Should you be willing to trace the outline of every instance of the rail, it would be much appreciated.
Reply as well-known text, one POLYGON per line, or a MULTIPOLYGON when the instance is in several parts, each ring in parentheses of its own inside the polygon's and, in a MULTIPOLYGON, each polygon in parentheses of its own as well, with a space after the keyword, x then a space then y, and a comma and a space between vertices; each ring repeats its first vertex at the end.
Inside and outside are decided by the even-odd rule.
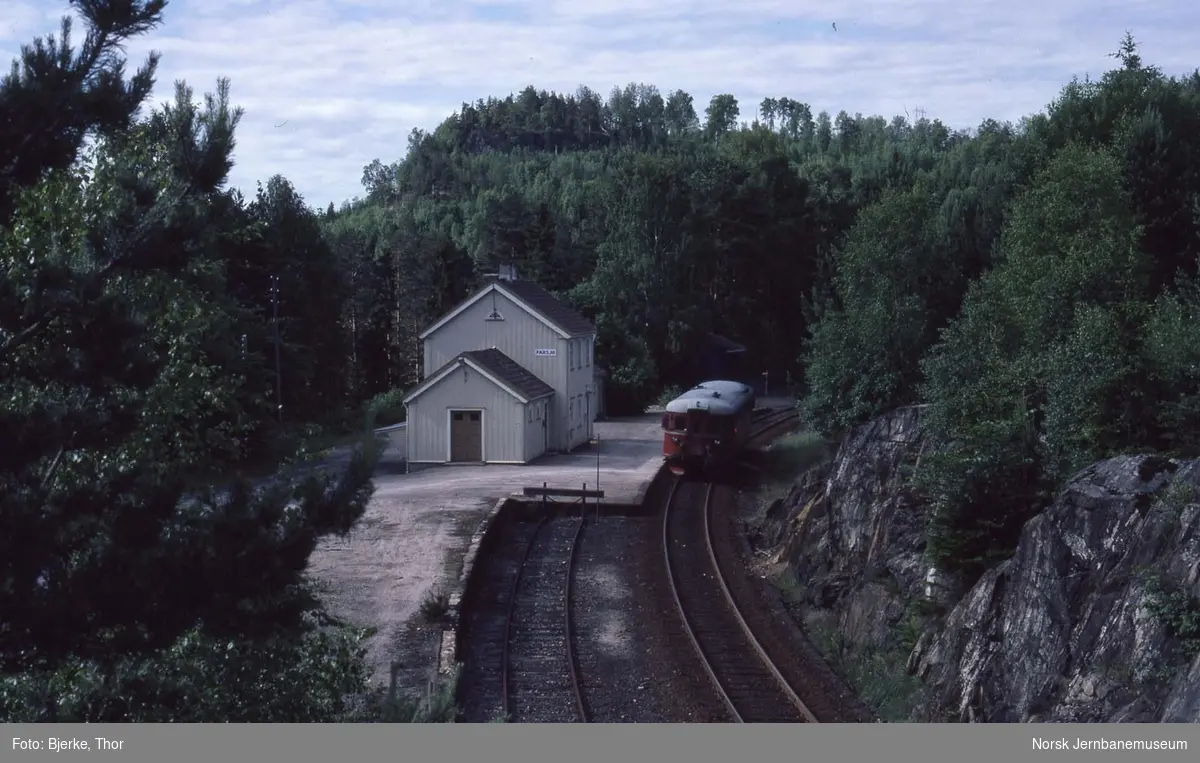
POLYGON ((576 569, 579 546, 585 523, 586 513, 586 506, 581 513, 572 543, 566 576, 566 600, 565 604, 566 634, 566 647, 572 687, 579 716, 582 722, 587 723, 590 719, 583 697, 582 687, 578 667, 577 657, 573 646, 575 633, 574 620, 572 616, 572 603, 574 588, 574 570, 576 569))
POLYGON ((675 568, 671 561, 670 544, 670 513, 676 502, 677 491, 681 483, 677 478, 672 484, 665 506, 662 538, 664 558, 667 570, 667 578, 673 599, 682 624, 706 674, 717 691, 730 714, 738 722, 743 722, 735 705, 715 673, 700 644, 691 622, 688 617, 680 595, 680 586, 675 568))
MULTIPOLYGON (((516 619, 520 587, 528 561, 541 533, 551 521, 550 515, 544 512, 523 552, 509 592, 501 660, 501 691, 502 713, 505 718, 511 718, 511 646, 513 639, 513 626, 516 619)), ((577 660, 573 644, 574 638, 574 623, 572 615, 572 601, 574 586, 574 573, 577 562, 579 542, 583 532, 586 514, 586 508, 581 514, 572 539, 565 579, 565 616, 564 621, 565 643, 569 677, 577 711, 582 722, 589 722, 590 718, 584 702, 577 660)))
POLYGON ((786 409, 766 412, 754 420, 756 427, 748 437, 748 442, 754 442, 775 429, 800 418, 798 412, 792 409, 786 409))
MULTIPOLYGON (((685 630, 708 677, 735 721, 747 722, 746 715, 751 715, 750 721, 778 719, 779 707, 762 708, 762 693, 771 693, 752 679, 745 680, 746 664, 737 665, 735 660, 724 666, 717 664, 722 656, 705 650, 696 632, 702 628, 694 613, 690 615, 684 601, 678 568, 680 564, 671 550, 671 530, 672 510, 678 510, 678 492, 681 482, 677 479, 673 484, 664 510, 663 533, 663 549, 672 596, 685 630), (733 685, 737 677, 741 677, 741 687, 733 685)), ((720 568, 713 544, 711 513, 713 485, 709 482, 706 486, 701 518, 707 564, 701 575, 716 582, 725 606, 715 619, 731 618, 763 669, 768 673, 778 691, 777 697, 784 698, 796 714, 784 712, 785 720, 817 722, 816 718, 786 680, 760 643, 739 609, 720 568)), ((719 634, 721 625, 728 627, 728 623, 719 623, 710 628, 710 632, 719 634)), ((781 417, 766 429, 780 425, 788 417, 781 417)), ((733 643, 731 653, 746 645, 733 643)))
POLYGON ((509 593, 506 615, 505 635, 502 650, 501 667, 501 685, 502 713, 505 718, 510 717, 510 688, 509 684, 510 662, 510 647, 512 640, 512 633, 518 593, 521 580, 530 554, 535 545, 538 536, 549 520, 549 516, 543 513, 534 532, 523 553, 509 593))

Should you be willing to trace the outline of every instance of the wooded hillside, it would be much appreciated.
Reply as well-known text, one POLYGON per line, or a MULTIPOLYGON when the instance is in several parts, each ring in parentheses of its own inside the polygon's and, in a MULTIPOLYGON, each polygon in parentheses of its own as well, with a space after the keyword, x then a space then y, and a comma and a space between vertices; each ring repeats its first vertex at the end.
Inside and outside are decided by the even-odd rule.
POLYGON ((431 132, 413 131, 393 162, 376 161, 363 170, 364 197, 337 209, 311 210, 284 177, 269 178, 251 199, 225 187, 240 116, 224 80, 202 104, 182 85, 173 104, 137 116, 152 87, 156 56, 127 76, 119 44, 160 24, 163 1, 74 0, 87 25, 77 48, 64 30, 47 44, 29 47, 0 88, 0 419, 7 450, 0 477, 0 717, 42 720, 329 720, 354 716, 345 696, 365 691, 360 633, 332 629, 301 576, 318 537, 350 528, 371 496, 369 457, 331 478, 286 478, 277 491, 195 495, 196 483, 292 455, 302 434, 360 424, 363 408, 395 414, 397 396, 419 377, 418 332, 504 262, 563 295, 600 326, 597 360, 610 369, 610 413, 635 412, 682 377, 685 355, 711 330, 746 345, 759 370, 796 380, 810 427, 832 437, 900 403, 929 402, 935 438, 947 444, 912 477, 937 509, 929 544, 936 562, 974 575, 1011 551, 1017 529, 1075 469, 1115 452, 1196 453, 1200 440, 1200 74, 1173 78, 1145 63, 1128 37, 1101 80, 1069 83, 1047 110, 1014 126, 987 120, 969 133, 950 130, 935 119, 812 113, 801 93, 763 100, 752 123, 733 95, 717 95, 700 115, 690 95, 631 84, 604 97, 584 87, 570 96, 536 90, 466 104, 431 132))

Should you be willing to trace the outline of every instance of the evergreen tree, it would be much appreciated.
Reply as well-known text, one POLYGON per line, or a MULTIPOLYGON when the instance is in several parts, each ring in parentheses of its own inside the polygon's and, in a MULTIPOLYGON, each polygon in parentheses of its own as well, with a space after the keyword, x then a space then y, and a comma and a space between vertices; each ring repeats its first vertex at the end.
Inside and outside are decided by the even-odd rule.
MULTIPOLYGON (((236 380, 221 372, 221 358, 234 352, 236 312, 222 293, 223 237, 237 198, 224 189, 240 111, 230 106, 227 81, 197 109, 186 86, 178 84, 176 103, 137 123, 134 116, 153 86, 155 55, 127 82, 120 46, 159 24, 165 3, 158 0, 76 0, 73 4, 90 28, 78 52, 70 45, 68 21, 59 39, 36 40, 0 86, 0 421, 6 454, 0 469, 0 716, 31 720, 136 720, 178 705, 174 719, 243 720, 321 719, 315 703, 331 702, 323 718, 331 718, 346 691, 360 685, 353 651, 314 630, 323 615, 301 576, 320 536, 349 530, 372 492, 370 452, 360 451, 345 474, 306 474, 256 491, 242 480, 228 494, 185 495, 185 480, 204 450, 172 447, 180 422, 196 414, 233 416, 236 380), (262 676, 266 658, 330 660, 338 668, 312 697, 273 697, 257 685, 203 686, 208 706, 226 714, 196 718, 193 679, 198 674, 222 675, 211 643, 236 643, 241 661, 224 671, 262 676), (88 136, 100 140, 96 155, 79 155, 88 136), (241 692, 260 691, 251 702, 241 692)), ((210 437, 236 437, 217 428, 210 437)))

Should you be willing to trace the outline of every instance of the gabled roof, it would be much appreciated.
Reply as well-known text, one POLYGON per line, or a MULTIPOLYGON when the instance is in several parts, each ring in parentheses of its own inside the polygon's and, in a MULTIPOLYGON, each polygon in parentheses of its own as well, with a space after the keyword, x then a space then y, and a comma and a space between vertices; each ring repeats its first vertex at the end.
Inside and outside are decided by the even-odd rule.
POLYGON ((465 352, 461 355, 474 361, 510 385, 524 396, 526 401, 531 401, 553 394, 555 389, 499 350, 493 348, 465 352))
POLYGON ((511 292, 524 302, 539 312, 563 331, 571 336, 582 336, 596 333, 596 325, 534 282, 516 280, 499 282, 501 289, 511 292))
POLYGON ((460 367, 467 365, 523 403, 528 403, 554 394, 554 389, 498 350, 488 349, 462 352, 428 377, 409 393, 402 401, 407 405, 460 367))
POLYGON ((591 322, 538 285, 528 281, 506 280, 495 280, 425 329, 418 337, 422 340, 449 322, 483 297, 493 291, 498 291, 548 326, 563 338, 570 338, 596 334, 596 328, 591 322))

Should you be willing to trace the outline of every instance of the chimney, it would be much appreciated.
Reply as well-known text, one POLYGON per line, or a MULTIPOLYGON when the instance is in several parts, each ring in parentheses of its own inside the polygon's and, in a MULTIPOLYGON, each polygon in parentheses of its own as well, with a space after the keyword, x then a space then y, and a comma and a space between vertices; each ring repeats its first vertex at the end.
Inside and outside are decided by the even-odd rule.
POLYGON ((501 264, 498 268, 498 280, 505 281, 513 281, 517 280, 517 271, 515 265, 510 263, 508 264, 501 264))

